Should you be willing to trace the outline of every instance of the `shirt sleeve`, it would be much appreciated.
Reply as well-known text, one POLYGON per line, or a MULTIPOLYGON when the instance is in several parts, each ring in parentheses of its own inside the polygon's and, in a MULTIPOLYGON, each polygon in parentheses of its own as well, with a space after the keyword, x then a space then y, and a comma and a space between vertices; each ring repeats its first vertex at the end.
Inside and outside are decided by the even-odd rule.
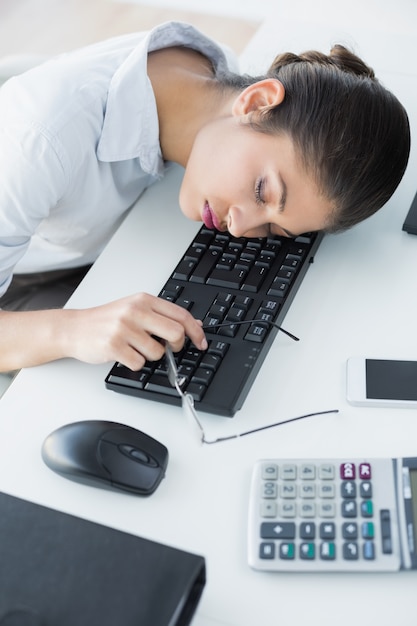
POLYGON ((58 204, 68 185, 64 155, 58 143, 48 135, 47 131, 35 123, 9 120, 4 121, 0 129, 0 296, 4 294, 8 287, 12 277, 14 267, 24 254, 36 229, 58 204))

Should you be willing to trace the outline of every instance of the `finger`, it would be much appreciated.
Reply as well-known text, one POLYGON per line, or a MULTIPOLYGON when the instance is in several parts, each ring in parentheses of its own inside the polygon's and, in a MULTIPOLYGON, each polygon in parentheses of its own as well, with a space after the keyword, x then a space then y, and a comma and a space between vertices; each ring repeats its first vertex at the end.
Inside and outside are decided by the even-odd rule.
MULTIPOLYGON (((176 322, 181 325, 183 334, 190 338, 193 343, 199 350, 207 350, 207 341, 202 326, 201 320, 197 320, 185 309, 171 302, 157 298, 158 302, 154 306, 154 311, 176 322)), ((174 333, 178 331, 177 327, 167 326, 166 332, 173 332, 175 335, 167 336, 164 335, 164 338, 177 347, 182 348, 179 344, 184 339, 174 333)))

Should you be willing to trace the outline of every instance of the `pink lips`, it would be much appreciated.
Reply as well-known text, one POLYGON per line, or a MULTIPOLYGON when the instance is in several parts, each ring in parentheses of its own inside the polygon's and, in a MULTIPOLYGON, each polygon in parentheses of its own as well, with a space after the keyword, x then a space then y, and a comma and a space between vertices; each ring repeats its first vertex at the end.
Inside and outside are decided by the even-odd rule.
POLYGON ((202 219, 206 227, 212 229, 221 230, 220 223, 215 214, 208 203, 206 202, 203 210, 202 219))

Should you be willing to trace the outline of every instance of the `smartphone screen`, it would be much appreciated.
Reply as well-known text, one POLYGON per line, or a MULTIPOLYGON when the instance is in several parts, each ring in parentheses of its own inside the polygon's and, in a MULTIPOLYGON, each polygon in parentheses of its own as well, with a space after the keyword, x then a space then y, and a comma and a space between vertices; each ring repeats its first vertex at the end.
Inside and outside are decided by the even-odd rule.
POLYGON ((366 397, 369 399, 377 399, 417 401, 417 361, 376 360, 370 359, 366 359, 365 363, 366 369, 366 397))

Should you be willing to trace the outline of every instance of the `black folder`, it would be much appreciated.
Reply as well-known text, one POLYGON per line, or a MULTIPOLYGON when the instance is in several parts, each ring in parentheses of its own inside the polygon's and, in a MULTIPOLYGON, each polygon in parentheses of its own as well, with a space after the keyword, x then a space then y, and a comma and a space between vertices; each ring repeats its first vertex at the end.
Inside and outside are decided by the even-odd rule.
POLYGON ((78 518, 0 492, 0 626, 185 626, 190 624, 205 584, 205 561, 203 557, 78 518))

